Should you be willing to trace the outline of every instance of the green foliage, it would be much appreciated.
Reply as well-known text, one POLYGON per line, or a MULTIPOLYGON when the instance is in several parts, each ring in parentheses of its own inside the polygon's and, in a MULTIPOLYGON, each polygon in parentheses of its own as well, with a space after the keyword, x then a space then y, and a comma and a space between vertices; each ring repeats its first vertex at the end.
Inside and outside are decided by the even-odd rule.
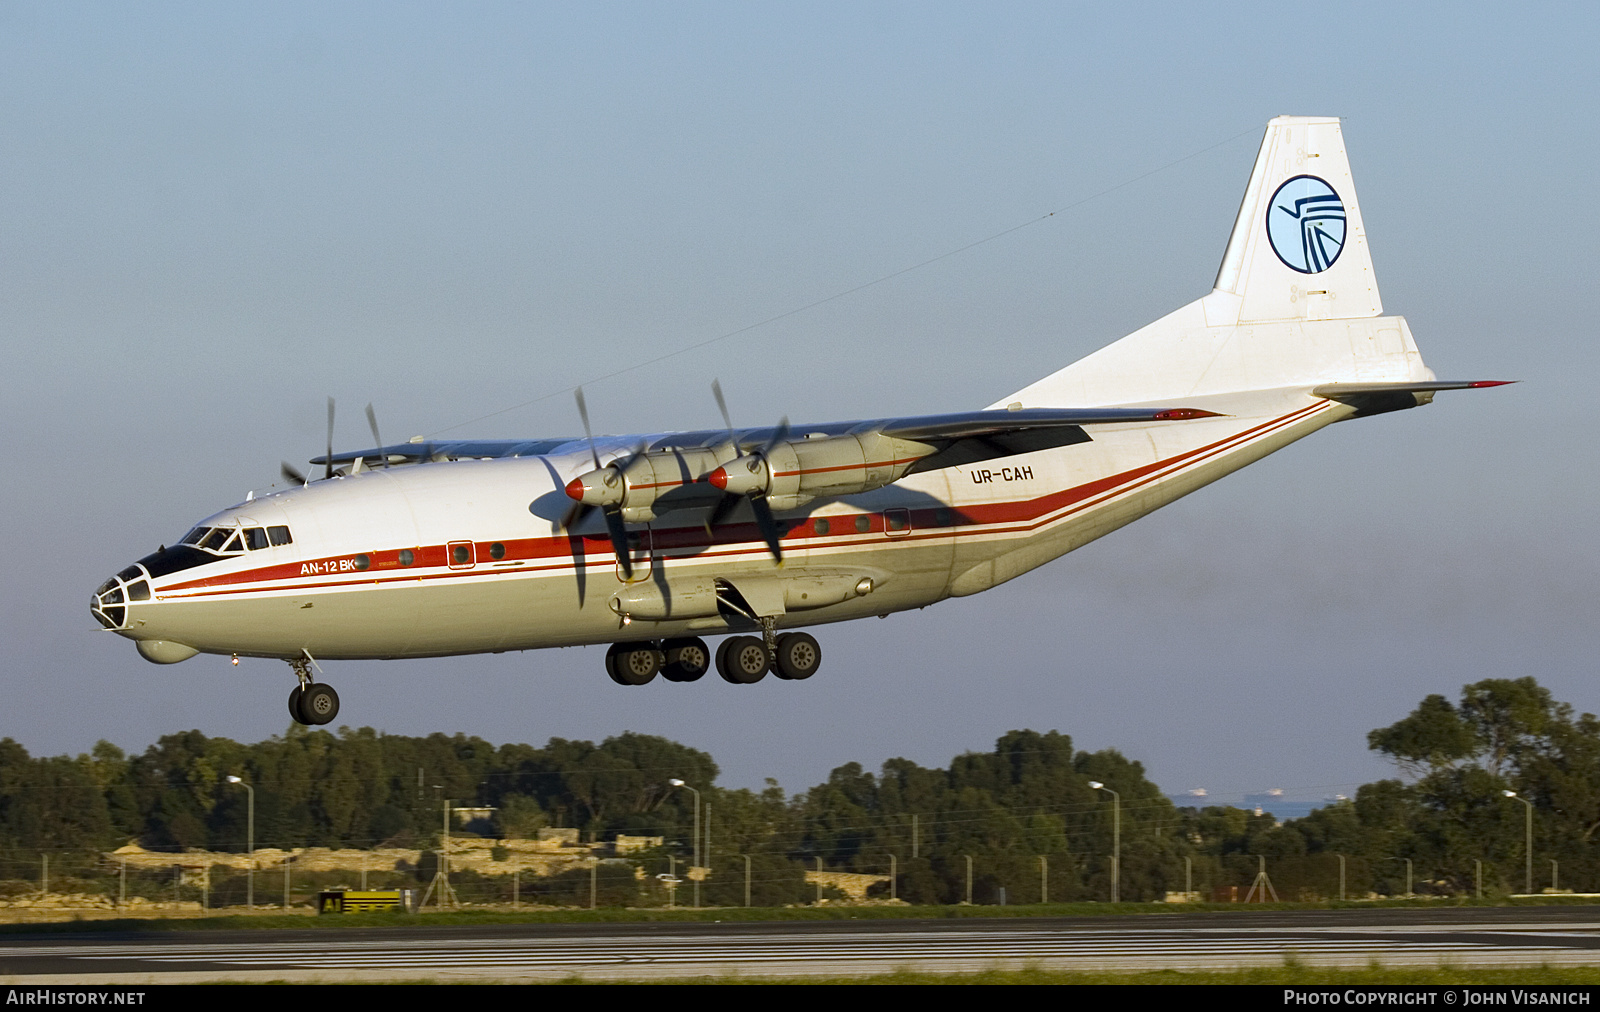
MULTIPOLYGON (((1563 886, 1600 887, 1600 858, 1591 846, 1600 827, 1600 723, 1590 714, 1577 715, 1531 678, 1485 680, 1464 686, 1457 704, 1430 694, 1405 718, 1368 736, 1369 747, 1393 759, 1406 779, 1379 781, 1361 786, 1353 803, 1333 805, 1282 827, 1283 836, 1299 835, 1307 855, 1346 855, 1349 892, 1397 895, 1405 890, 1406 860, 1412 862, 1414 890, 1422 894, 1471 895, 1481 880, 1487 894, 1525 888, 1527 808, 1504 794, 1510 789, 1532 804, 1537 888, 1549 883, 1549 860, 1559 861, 1563 886)), ((1328 896, 1325 872, 1308 876, 1308 891, 1328 896)), ((1268 840, 1251 840, 1252 852, 1267 853, 1268 840)))
MULTIPOLYGON (((1133 902, 1192 887, 1203 895, 1243 896, 1264 860, 1284 901, 1337 897, 1342 863, 1346 896, 1404 893, 1409 860, 1415 893, 1458 896, 1523 888, 1527 809, 1506 790, 1532 803, 1537 886, 1548 883, 1548 860, 1559 860, 1563 886, 1600 888, 1600 721, 1555 700, 1531 678, 1486 680, 1464 687, 1457 702, 1432 694, 1401 720, 1369 734, 1369 747, 1395 761, 1402 776, 1363 785, 1354 796, 1287 824, 1235 808, 1175 809, 1137 763, 1114 750, 1081 752, 1060 732, 1010 731, 989 750, 958 755, 942 770, 895 757, 875 771, 847 762, 814 787, 789 798, 772 780, 760 791, 720 789, 712 756, 667 739, 628 732, 597 743, 553 738, 543 746, 494 744, 466 735, 399 736, 345 727, 336 733, 299 727, 252 746, 192 731, 169 735, 132 757, 105 741, 78 757, 35 758, 11 739, 0 740, 0 844, 10 855, 0 877, 28 883, 42 873, 42 852, 55 853, 53 879, 97 880, 105 868, 67 869, 68 853, 94 854, 133 837, 151 848, 244 850, 249 794, 230 775, 254 787, 257 847, 436 846, 444 803, 496 809, 490 833, 504 839, 529 839, 549 826, 578 829, 583 840, 602 842, 622 833, 665 839, 657 853, 601 866, 602 894, 620 903, 666 904, 666 893, 653 875, 674 868, 684 876, 695 852, 695 793, 668 785, 677 778, 699 791, 706 903, 743 905, 747 863, 752 904, 809 904, 817 893, 805 875, 816 868, 896 879, 873 884, 871 896, 931 904, 960 903, 969 895, 977 904, 1085 901, 1109 899, 1114 832, 1120 836, 1120 896, 1133 902)), ((587 905, 589 882, 586 871, 537 883, 523 876, 529 902, 587 905)), ((510 900, 510 875, 494 875, 473 886, 510 900)), ((427 883, 436 858, 389 877, 427 883)), ((493 855, 507 865, 513 849, 497 843, 493 855)), ((230 895, 239 884, 224 876, 216 888, 230 895)))
POLYGON ((548 825, 548 817, 535 798, 520 794, 509 794, 501 797, 495 816, 496 827, 502 838, 515 839, 535 839, 539 830, 548 825))

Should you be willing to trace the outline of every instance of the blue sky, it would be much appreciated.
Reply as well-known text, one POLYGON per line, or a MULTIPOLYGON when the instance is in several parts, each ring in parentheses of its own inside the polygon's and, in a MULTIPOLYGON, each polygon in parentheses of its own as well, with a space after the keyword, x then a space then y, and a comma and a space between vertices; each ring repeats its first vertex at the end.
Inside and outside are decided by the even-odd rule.
POLYGON ((104 576, 320 450, 325 396, 339 398, 343 443, 367 439, 360 406, 374 401, 386 434, 533 436, 575 432, 569 387, 583 381, 599 429, 645 431, 716 425, 715 376, 740 423, 979 408, 1207 291, 1267 118, 1280 113, 1341 115, 1387 312, 1406 315, 1429 364, 1443 377, 1526 381, 1328 430, 1042 570, 974 599, 825 631, 826 671, 806 684, 735 691, 718 681, 618 690, 600 672, 600 649, 331 667, 349 721, 400 733, 464 730, 498 742, 650 731, 712 751, 732 785, 810 786, 836 764, 902 755, 933 765, 1024 725, 1138 757, 1165 788, 1321 796, 1388 772, 1365 749, 1365 732, 1478 678, 1534 674, 1581 710, 1595 710, 1596 484, 1592 426, 1595 270, 1581 252, 1596 231, 1595 11, 1586 5, 1482 6, 845 4, 97 5, 0 5, 0 412, 14 452, 0 498, 7 703, 0 730, 39 752, 81 751, 103 736, 133 749, 181 728, 256 740, 285 729, 286 666, 206 657, 158 669, 94 625, 84 605, 104 576), (617 371, 821 300, 1059 209, 1060 214, 934 264, 642 370, 617 371))

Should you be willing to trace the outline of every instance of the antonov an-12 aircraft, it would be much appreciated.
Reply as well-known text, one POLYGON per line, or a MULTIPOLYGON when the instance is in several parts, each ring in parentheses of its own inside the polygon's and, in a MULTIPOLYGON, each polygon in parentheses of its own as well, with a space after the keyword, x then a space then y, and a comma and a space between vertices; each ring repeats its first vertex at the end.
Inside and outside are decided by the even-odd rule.
POLYGON ((1499 384, 1439 381, 1423 362, 1404 317, 1384 316, 1338 119, 1284 116, 1270 121, 1211 293, 981 410, 924 416, 615 437, 403 443, 317 457, 324 476, 228 507, 106 581, 93 596, 92 615, 154 663, 176 663, 200 653, 285 659, 299 679, 288 704, 295 721, 325 725, 338 715, 338 694, 314 677, 320 660, 424 657, 609 643, 604 666, 617 684, 697 680, 713 665, 729 683, 809 678, 821 664, 819 643, 800 628, 902 611, 988 590, 1046 563, 1334 422, 1427 404, 1438 391, 1499 384), (702 637, 728 634, 714 652, 702 637))

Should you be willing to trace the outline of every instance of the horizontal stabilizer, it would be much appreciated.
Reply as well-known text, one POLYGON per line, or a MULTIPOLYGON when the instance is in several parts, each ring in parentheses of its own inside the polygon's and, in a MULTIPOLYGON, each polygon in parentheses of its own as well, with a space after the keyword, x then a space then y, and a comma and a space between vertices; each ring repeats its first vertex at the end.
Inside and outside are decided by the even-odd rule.
POLYGON ((1313 395, 1330 399, 1339 400, 1349 396, 1379 393, 1414 393, 1450 390, 1486 388, 1512 384, 1518 381, 1502 381, 1481 380, 1477 381, 1427 381, 1417 382, 1409 381, 1325 384, 1312 389, 1313 395))
POLYGON ((1449 381, 1427 380, 1422 381, 1356 382, 1323 384, 1312 389, 1313 395, 1349 405, 1357 409, 1355 417, 1361 417, 1416 407, 1430 402, 1437 391, 1485 388, 1506 385, 1515 381, 1449 381))

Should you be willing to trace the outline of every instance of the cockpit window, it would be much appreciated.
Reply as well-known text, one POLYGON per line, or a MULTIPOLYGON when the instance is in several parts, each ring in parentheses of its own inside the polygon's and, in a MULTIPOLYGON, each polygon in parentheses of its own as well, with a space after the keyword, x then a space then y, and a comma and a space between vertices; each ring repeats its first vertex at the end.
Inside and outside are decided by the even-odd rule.
POLYGON ((212 551, 218 552, 222 551, 222 546, 228 538, 232 531, 226 528, 214 528, 209 530, 203 539, 198 542, 198 547, 212 551))
POLYGON ((216 554, 229 554, 260 550, 270 547, 291 544, 292 538, 287 526, 257 527, 244 528, 241 532, 238 528, 199 526, 187 533, 177 544, 192 545, 216 554))

